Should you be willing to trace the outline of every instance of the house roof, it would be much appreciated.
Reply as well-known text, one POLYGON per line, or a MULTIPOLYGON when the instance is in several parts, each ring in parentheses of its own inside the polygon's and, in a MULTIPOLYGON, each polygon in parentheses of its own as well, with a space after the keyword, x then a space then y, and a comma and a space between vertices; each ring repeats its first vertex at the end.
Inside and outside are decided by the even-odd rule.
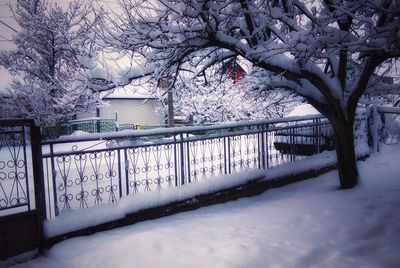
POLYGON ((136 87, 132 88, 124 87, 125 88, 120 87, 113 90, 104 94, 105 95, 100 98, 104 100, 117 99, 157 99, 157 96, 152 92, 148 89, 144 87, 136 87))

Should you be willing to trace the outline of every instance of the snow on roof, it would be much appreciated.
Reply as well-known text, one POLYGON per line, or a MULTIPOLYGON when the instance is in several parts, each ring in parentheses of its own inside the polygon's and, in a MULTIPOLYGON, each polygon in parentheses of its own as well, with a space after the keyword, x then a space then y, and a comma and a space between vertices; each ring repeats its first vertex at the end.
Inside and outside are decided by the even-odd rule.
POLYGON ((315 109, 312 105, 308 104, 301 104, 293 109, 287 116, 287 117, 296 116, 314 115, 318 115, 321 113, 315 109))
POLYGON ((103 100, 116 99, 155 99, 157 98, 155 94, 151 92, 151 90, 147 88, 143 87, 120 87, 115 89, 110 92, 105 93, 102 97, 103 100))

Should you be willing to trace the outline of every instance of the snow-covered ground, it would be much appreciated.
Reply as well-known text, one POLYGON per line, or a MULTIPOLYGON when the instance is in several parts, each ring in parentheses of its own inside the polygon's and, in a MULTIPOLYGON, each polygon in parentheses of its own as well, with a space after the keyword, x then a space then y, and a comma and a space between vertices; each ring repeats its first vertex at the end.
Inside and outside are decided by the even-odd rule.
POLYGON ((145 222, 85 237, 75 238, 57 244, 43 256, 22 265, 20 267, 175 267, 399 267, 400 261, 400 144, 383 147, 381 153, 373 155, 364 162, 359 163, 362 181, 356 188, 349 190, 338 190, 337 171, 330 172, 319 177, 277 189, 270 190, 257 197, 247 198, 155 220, 145 222))

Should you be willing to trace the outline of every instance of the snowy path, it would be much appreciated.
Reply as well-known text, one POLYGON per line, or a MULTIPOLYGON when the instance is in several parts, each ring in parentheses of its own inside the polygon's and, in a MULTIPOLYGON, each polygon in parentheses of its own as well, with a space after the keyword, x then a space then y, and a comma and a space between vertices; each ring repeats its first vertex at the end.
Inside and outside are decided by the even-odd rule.
POLYGON ((182 267, 399 267, 400 261, 400 144, 383 148, 382 154, 378 154, 359 164, 362 180, 361 184, 355 189, 343 191, 337 189, 338 181, 336 172, 331 172, 314 179, 268 191, 261 195, 163 218, 85 237, 70 239, 55 246, 45 255, 20 267, 182 267))

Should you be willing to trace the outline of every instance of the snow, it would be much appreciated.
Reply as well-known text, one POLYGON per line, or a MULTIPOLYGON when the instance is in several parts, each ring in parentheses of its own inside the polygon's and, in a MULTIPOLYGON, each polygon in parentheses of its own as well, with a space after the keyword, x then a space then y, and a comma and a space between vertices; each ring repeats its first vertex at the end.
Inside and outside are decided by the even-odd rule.
POLYGON ((301 104, 303 105, 296 106, 287 116, 287 117, 296 116, 316 115, 320 115, 320 112, 315 109, 312 105, 308 104, 301 104))
POLYGON ((221 176, 208 182, 208 180, 190 184, 175 188, 167 189, 160 191, 148 192, 145 194, 132 195, 121 198, 120 202, 116 204, 106 204, 90 208, 67 211, 62 213, 54 219, 44 221, 44 229, 46 237, 51 237, 73 231, 123 218, 128 214, 140 211, 148 208, 152 208, 170 203, 176 201, 180 201, 192 198, 196 195, 212 193, 224 189, 240 185, 248 181, 263 178, 266 172, 262 170, 248 170, 238 173, 221 176))
POLYGON ((259 196, 207 207, 196 210, 88 236, 70 239, 56 245, 42 256, 18 267, 166 267, 212 267, 397 267, 400 262, 398 251, 400 247, 400 184, 398 159, 400 155, 400 145, 383 146, 381 151, 363 162, 359 162, 361 182, 358 186, 350 190, 337 190, 337 172, 333 171, 316 178, 268 191, 259 196))
POLYGON ((139 86, 132 88, 128 88, 120 87, 116 88, 110 92, 103 94, 102 95, 103 100, 116 99, 155 99, 156 97, 151 91, 151 89, 142 86, 140 87, 139 86))

